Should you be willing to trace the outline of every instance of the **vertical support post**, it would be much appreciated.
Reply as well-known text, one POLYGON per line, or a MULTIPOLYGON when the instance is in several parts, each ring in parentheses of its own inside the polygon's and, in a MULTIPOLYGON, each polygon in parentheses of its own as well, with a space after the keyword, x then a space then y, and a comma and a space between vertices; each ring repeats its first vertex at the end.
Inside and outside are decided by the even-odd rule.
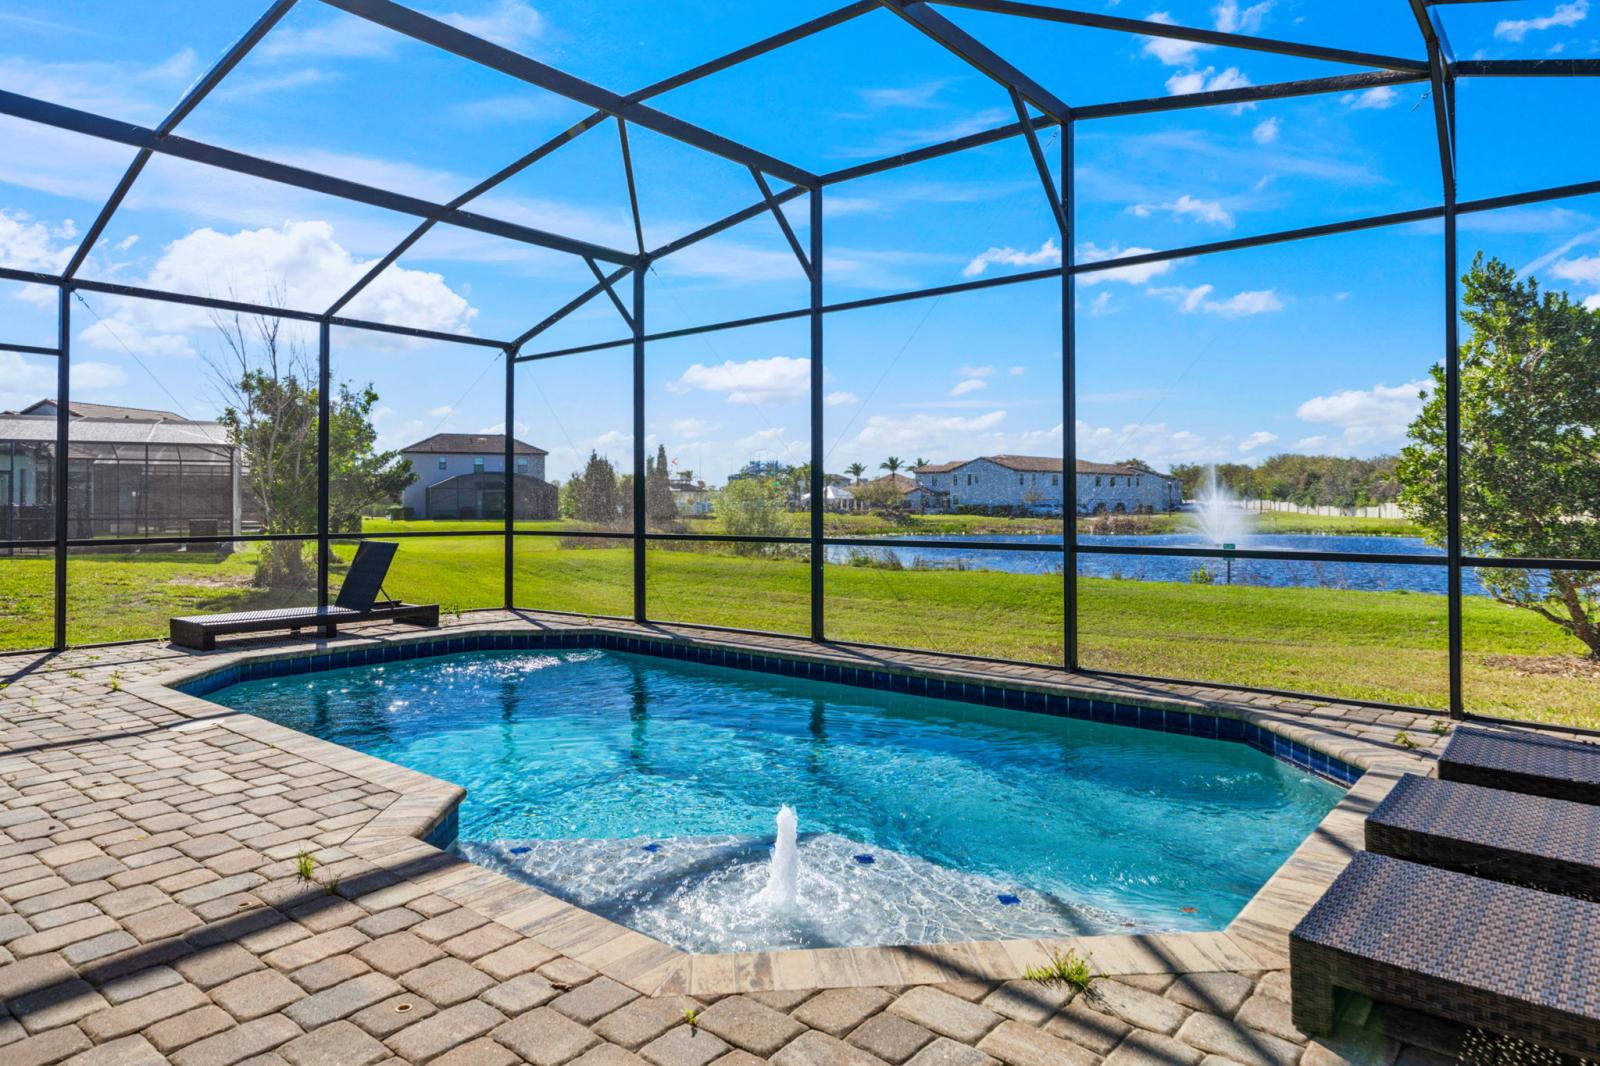
POLYGON ((317 464, 318 490, 317 539, 317 571, 318 607, 325 608, 329 605, 330 522, 330 472, 331 374, 331 327, 327 319, 319 321, 318 378, 318 441, 317 464))
POLYGON ((634 452, 632 498, 633 514, 633 546, 634 620, 643 624, 647 619, 646 573, 646 541, 645 426, 645 351, 644 332, 646 263, 641 262, 633 272, 633 424, 634 452))
POLYGON ((53 648, 59 651, 67 647, 68 479, 68 455, 70 412, 70 356, 72 287, 64 283, 58 288, 58 336, 56 414, 56 438, 54 462, 54 583, 55 599, 53 648))
POLYGON ((1062 261, 1061 293, 1063 454, 1063 665, 1068 672, 1076 671, 1079 665, 1077 621, 1077 527, 1078 501, 1076 432, 1076 364, 1075 277, 1073 273, 1076 199, 1074 173, 1075 147, 1075 122, 1069 119, 1060 125, 1061 203, 1066 224, 1061 237, 1062 261))
POLYGON ((515 348, 507 347, 502 353, 505 363, 504 402, 504 484, 503 608, 508 611, 515 607, 514 569, 516 492, 514 423, 515 401, 515 348))
POLYGON ((820 642, 825 639, 824 571, 825 463, 824 434, 823 299, 823 238, 822 187, 819 183, 810 190, 809 237, 810 283, 810 491, 811 495, 810 534, 811 569, 810 574, 811 616, 811 640, 820 642))
POLYGON ((1462 666, 1463 644, 1462 540, 1461 527, 1460 357, 1459 348, 1457 186, 1455 170, 1454 111, 1454 77, 1436 54, 1435 63, 1443 92, 1441 129, 1442 148, 1449 153, 1444 179, 1444 245, 1446 340, 1446 458, 1447 529, 1449 713, 1458 720, 1465 716, 1462 666))

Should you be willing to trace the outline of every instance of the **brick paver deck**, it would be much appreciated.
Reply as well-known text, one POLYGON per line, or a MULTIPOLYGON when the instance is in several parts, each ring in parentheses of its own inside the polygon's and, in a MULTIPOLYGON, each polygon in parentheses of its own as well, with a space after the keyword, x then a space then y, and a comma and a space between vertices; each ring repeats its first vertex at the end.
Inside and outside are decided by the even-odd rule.
MULTIPOLYGON (((10 1066, 172 1063, 189 1066, 415 1063, 576 1066, 1097 1066, 1266 1066, 1419 1063, 1436 1055, 1383 1036, 1372 1012, 1355 1008, 1334 1040, 1308 1043, 1290 1023, 1283 936, 1359 843, 1359 819, 1401 770, 1421 768, 1435 738, 1421 716, 1207 689, 1072 679, 1123 698, 1197 701, 1255 720, 1370 770, 1342 805, 1225 932, 1175 937, 1093 937, 1071 941, 689 956, 461 861, 418 840, 460 793, 432 779, 170 691, 153 679, 243 654, 322 646, 313 641, 235 641, 206 656, 154 643, 0 659, 0 1023, 0 1061, 10 1066), (1067 945, 1089 954, 1100 977, 1087 994, 1019 979, 1023 966, 1067 945), (1401 728, 1425 747, 1418 754, 1392 744, 1401 728), (304 855, 314 859, 311 881, 298 869, 304 855)), ((929 670, 1060 685, 1061 673, 912 654, 821 648, 793 640, 709 637, 929 670)), ((457 625, 571 627, 575 620, 479 611, 457 625)), ((1407 1020, 1407 1038, 1447 1052, 1461 1035, 1407 1020)), ((373 627, 331 643, 418 638, 416 629, 373 627)), ((633 628, 681 640, 693 631, 633 628)))

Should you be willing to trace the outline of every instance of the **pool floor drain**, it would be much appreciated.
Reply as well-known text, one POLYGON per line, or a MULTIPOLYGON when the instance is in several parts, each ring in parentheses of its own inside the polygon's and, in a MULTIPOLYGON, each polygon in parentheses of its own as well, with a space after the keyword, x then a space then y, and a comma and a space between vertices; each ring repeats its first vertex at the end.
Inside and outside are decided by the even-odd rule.
POLYGON ((412 1009, 412 1004, 408 1002, 402 1002, 395 1005, 394 1011, 401 1014, 410 1012, 412 1009))
POLYGON ((859 854, 852 857, 856 862, 863 865, 871 865, 875 863, 875 857, 870 854, 859 854))
POLYGON ((1002 893, 996 896, 1000 904, 1008 906, 1017 905, 1021 902, 1019 897, 1013 894, 1002 893))

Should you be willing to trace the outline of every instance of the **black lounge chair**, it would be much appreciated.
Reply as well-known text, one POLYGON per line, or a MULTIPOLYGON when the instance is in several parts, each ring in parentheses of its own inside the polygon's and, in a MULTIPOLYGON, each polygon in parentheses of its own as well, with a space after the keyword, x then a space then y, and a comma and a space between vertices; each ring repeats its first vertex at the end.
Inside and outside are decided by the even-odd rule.
POLYGON ((394 600, 379 600, 382 584, 398 546, 392 542, 364 541, 359 545, 334 605, 326 608, 291 608, 172 618, 170 622, 170 639, 173 644, 204 651, 213 650, 216 636, 287 629, 296 634, 300 629, 317 628, 329 639, 337 634, 337 625, 371 621, 394 621, 420 626, 438 626, 439 605, 413 605, 394 600))
POLYGON ((1290 935, 1291 1010, 1295 1026, 1310 1036, 1328 1036, 1335 1028, 1335 990, 1359 993, 1371 999, 1537 1044, 1578 1058, 1600 1060, 1600 905, 1361 851, 1290 935))
POLYGON ((1365 821, 1365 844, 1371 852, 1564 895, 1600 900, 1600 812, 1588 805, 1406 774, 1365 821))
POLYGON ((1529 730, 1494 730, 1458 725, 1438 760, 1438 775, 1442 780, 1463 782, 1487 787, 1590 804, 1600 804, 1600 744, 1576 742, 1529 730))

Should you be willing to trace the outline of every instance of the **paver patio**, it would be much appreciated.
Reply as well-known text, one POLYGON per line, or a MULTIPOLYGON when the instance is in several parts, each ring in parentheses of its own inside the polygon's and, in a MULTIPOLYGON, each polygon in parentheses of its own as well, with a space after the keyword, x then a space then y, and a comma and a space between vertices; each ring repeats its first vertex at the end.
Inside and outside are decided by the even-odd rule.
MULTIPOLYGON (((304 650, 316 641, 233 642, 206 656, 153 643, 0 659, 0 851, 0 1060, 10 1066, 162 1062, 207 1066, 245 1062, 360 1066, 383 1062, 613 1066, 882 1066, 1136 1066, 1151 1063, 1336 1066, 1342 1062, 1423 1064, 1454 1047, 1461 1034, 1412 1022, 1404 1030, 1415 1047, 1382 1036, 1375 1011, 1353 1008, 1338 1038, 1309 1044, 1290 1025, 1281 937, 1347 857, 1364 810, 1400 769, 1422 767, 1434 738, 1419 715, 1200 688, 1073 679, 1074 686, 1115 690, 1121 698, 1202 700, 1347 757, 1371 772, 1227 931, 1186 937, 1096 937, 1077 940, 1103 975, 1086 995, 1017 978, 1033 943, 688 957, 468 864, 417 839, 437 817, 442 787, 430 779, 233 712, 190 717, 200 701, 159 690, 151 678, 240 654, 304 650), (317 858, 314 882, 299 877, 296 859, 306 851, 317 858), (1402 728, 1426 746, 1416 754, 1391 743, 1402 728)), ((745 637, 738 641, 927 670, 979 672, 1013 681, 1061 684, 1058 671, 745 637)), ((457 626, 572 627, 575 619, 479 611, 457 626)), ((375 627, 336 641, 416 639, 416 631, 375 627)), ((604 624, 683 640, 692 631, 604 624)))

